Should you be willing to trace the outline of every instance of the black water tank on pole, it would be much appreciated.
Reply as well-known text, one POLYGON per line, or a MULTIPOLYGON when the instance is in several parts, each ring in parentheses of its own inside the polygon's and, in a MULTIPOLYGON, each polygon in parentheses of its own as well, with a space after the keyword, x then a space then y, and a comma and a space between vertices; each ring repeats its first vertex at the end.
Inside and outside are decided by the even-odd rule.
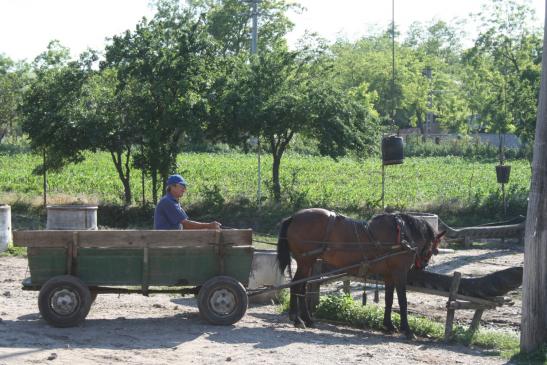
POLYGON ((382 138, 382 143, 381 147, 382 153, 382 159, 383 165, 387 165, 402 164, 404 159, 403 146, 403 138, 399 136, 391 135, 382 138))

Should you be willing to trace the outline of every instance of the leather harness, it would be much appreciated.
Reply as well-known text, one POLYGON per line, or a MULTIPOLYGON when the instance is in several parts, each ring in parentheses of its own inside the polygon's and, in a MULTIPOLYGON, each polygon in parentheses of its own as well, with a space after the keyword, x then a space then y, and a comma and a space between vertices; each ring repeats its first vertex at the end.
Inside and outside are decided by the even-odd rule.
POLYGON ((357 227, 358 223, 352 220, 351 223, 353 225, 356 242, 347 242, 341 243, 331 242, 330 238, 336 219, 339 217, 345 219, 349 218, 331 211, 329 211, 328 221, 325 230, 323 241, 305 241, 308 243, 314 243, 321 246, 316 249, 297 255, 292 254, 297 258, 302 257, 321 257, 325 252, 334 250, 353 251, 363 252, 363 262, 365 266, 367 259, 363 249, 368 246, 372 246, 378 248, 396 249, 401 247, 409 251, 416 251, 416 245, 412 245, 413 241, 409 241, 406 232, 404 225, 404 221, 398 216, 394 215, 397 225, 397 236, 396 243, 382 243, 376 240, 370 230, 367 222, 362 222, 363 228, 361 228, 367 235, 370 240, 370 244, 360 242, 357 227))

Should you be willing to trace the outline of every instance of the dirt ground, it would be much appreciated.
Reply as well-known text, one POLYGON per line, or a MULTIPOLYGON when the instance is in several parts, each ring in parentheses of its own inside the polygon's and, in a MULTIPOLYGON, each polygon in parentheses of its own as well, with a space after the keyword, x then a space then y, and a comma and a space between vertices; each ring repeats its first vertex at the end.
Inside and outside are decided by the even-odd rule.
MULTIPOLYGON (((230 362, 240 364, 361 364, 504 364, 508 362, 485 350, 442 344, 423 339, 409 341, 401 337, 320 322, 312 329, 297 329, 290 324, 286 314, 279 314, 275 305, 251 306, 242 320, 232 326, 212 326, 200 318, 194 298, 163 294, 146 297, 137 294, 127 295, 104 294, 98 297, 85 322, 77 328, 60 329, 52 327, 39 317, 37 303, 37 292, 21 291, 21 281, 28 275, 26 258, 0 257, 0 364, 111 364, 115 363, 134 364, 210 364, 230 362)), ((522 246, 506 245, 494 249, 488 248, 444 252, 435 258, 430 268, 434 271, 448 274, 456 270, 468 276, 479 275, 516 265, 522 265, 522 246)), ((514 299, 514 305, 486 311, 481 325, 486 327, 517 329, 520 321, 520 290, 508 294, 514 299)), ((446 299, 429 295, 409 293, 410 311, 444 320, 446 299)), ((456 311, 456 319, 464 324, 470 322, 473 311, 456 311)), ((362 283, 354 283, 355 295, 360 295, 362 283)), ((373 291, 369 289, 369 298, 372 299, 373 291)))

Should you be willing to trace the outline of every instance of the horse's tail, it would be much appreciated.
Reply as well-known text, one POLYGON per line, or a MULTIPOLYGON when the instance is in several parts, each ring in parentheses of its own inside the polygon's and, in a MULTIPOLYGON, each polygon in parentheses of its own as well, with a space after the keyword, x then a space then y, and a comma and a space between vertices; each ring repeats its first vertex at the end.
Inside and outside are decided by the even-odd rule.
POLYGON ((281 228, 279 234, 277 248, 277 259, 280 271, 283 273, 288 266, 290 275, 292 276, 290 263, 291 259, 287 234, 288 228, 292 220, 292 216, 283 220, 281 224, 281 228))

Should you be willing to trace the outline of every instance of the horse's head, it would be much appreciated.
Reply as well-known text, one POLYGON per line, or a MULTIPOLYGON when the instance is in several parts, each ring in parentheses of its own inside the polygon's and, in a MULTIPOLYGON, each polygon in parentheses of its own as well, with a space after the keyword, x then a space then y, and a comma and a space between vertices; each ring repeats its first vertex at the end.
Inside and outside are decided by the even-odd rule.
POLYGON ((432 256, 438 254, 438 248, 442 238, 446 232, 437 233, 429 223, 423 219, 408 215, 402 213, 401 217, 405 222, 406 228, 408 229, 409 233, 416 244, 416 252, 415 267, 418 269, 424 269, 428 264, 432 256))
POLYGON ((446 231, 440 232, 442 233, 433 234, 433 239, 428 242, 430 243, 424 246, 419 254, 417 254, 415 262, 415 267, 418 269, 424 269, 428 265, 429 261, 433 255, 437 255, 439 252, 438 248, 440 244, 442 237, 445 235, 446 231))

